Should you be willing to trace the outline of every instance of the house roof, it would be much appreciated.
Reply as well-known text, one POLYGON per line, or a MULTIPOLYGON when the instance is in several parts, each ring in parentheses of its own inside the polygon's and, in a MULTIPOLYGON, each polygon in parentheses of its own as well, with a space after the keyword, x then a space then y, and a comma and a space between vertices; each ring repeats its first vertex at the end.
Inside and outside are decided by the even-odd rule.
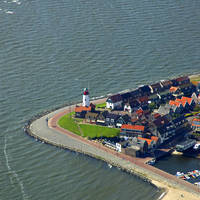
POLYGON ((153 89, 153 92, 155 92, 155 90, 161 91, 162 89, 162 87, 160 83, 156 83, 149 86, 153 89))
POLYGON ((176 101, 170 100, 169 103, 169 105, 173 106, 180 107, 180 106, 182 103, 178 101, 176 101))
POLYGON ((184 108, 187 102, 187 100, 179 99, 178 98, 174 101, 176 102, 180 102, 183 106, 184 108))
POLYGON ((151 136, 151 139, 157 142, 159 138, 155 136, 151 136))
POLYGON ((122 131, 122 129, 135 130, 139 130, 143 132, 145 127, 140 125, 133 125, 127 124, 123 124, 121 128, 122 131))
POLYGON ((182 76, 184 77, 180 77, 175 80, 180 83, 181 82, 186 81, 190 81, 189 77, 187 76, 182 76))
POLYGON ((185 119, 184 116, 181 116, 177 118, 171 121, 173 121, 173 123, 175 123, 179 122, 185 119))
POLYGON ((88 112, 87 113, 85 116, 85 118, 97 118, 97 117, 99 114, 98 113, 88 112))
POLYGON ((145 140, 148 144, 149 146, 151 144, 153 140, 151 139, 144 138, 140 137, 137 138, 140 140, 145 140))
POLYGON ((113 113, 107 113, 106 118, 108 118, 116 120, 121 116, 113 113))
POLYGON ((140 103, 148 102, 149 99, 148 96, 141 96, 143 97, 139 97, 138 100, 140 103))
POLYGON ((170 92, 176 92, 179 88, 180 87, 171 86, 170 88, 170 92))
POLYGON ((170 112, 171 106, 169 106, 171 105, 167 106, 167 104, 163 106, 162 105, 159 107, 158 112, 159 113, 163 115, 169 114, 170 112))
POLYGON ((141 109, 139 109, 135 112, 139 115, 141 115, 145 112, 141 109))
POLYGON ((153 121, 154 124, 158 127, 165 126, 163 125, 169 124, 169 119, 168 121, 167 117, 163 116, 164 117, 161 117, 153 121))
POLYGON ((164 80, 166 81, 161 81, 161 85, 162 83, 163 87, 168 88, 170 88, 172 85, 173 84, 172 81, 168 80, 164 80))
POLYGON ((153 115, 156 120, 158 118, 162 116, 158 113, 156 113, 153 115))
POLYGON ((75 112, 89 111, 91 111, 91 107, 90 106, 88 107, 82 106, 78 106, 76 107, 75 108, 75 112))
POLYGON ((188 97, 182 97, 181 100, 183 101, 187 101, 189 105, 192 103, 193 99, 188 97))
POLYGON ((194 118, 193 121, 195 121, 200 122, 200 118, 194 118))
POLYGON ((128 102, 124 105, 130 106, 131 108, 138 107, 140 105, 138 101, 135 99, 133 100, 128 102))
POLYGON ((140 92, 139 89, 135 89, 137 90, 134 90, 130 92, 131 96, 136 98, 136 97, 140 96, 140 92))
POLYGON ((114 94, 116 95, 111 95, 113 96, 108 97, 107 101, 112 101, 110 102, 115 103, 123 100, 122 99, 122 98, 120 94, 114 94))
POLYGON ((122 99, 129 99, 131 97, 131 93, 129 92, 125 92, 127 93, 122 93, 121 95, 122 99))
POLYGON ((199 127, 200 127, 200 118, 194 118, 192 121, 192 126, 199 127), (198 123, 195 123, 196 122, 198 123))
POLYGON ((147 85, 143 85, 145 86, 142 86, 138 88, 141 92, 146 93, 150 93, 151 90, 149 86, 147 85))

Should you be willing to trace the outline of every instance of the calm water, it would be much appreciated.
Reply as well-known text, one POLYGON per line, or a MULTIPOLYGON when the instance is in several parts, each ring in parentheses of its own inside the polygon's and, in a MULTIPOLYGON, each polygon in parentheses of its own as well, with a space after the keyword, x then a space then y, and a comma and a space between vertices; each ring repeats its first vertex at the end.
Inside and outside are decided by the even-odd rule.
POLYGON ((0 2, 0 137, 0 200, 45 199, 58 200, 62 199, 79 200, 115 200, 119 199, 144 200, 156 199, 159 194, 155 188, 135 177, 122 172, 114 168, 109 168, 105 163, 77 154, 55 148, 35 141, 23 133, 22 128, 25 122, 34 115, 62 104, 74 101, 79 101, 82 88, 89 86, 92 97, 99 96, 129 88, 134 88, 138 85, 187 73, 200 72, 199 58, 200 52, 200 1, 152 1, 142 0, 138 1, 132 0, 95 0, 91 1, 75 0, 6 0, 0 2))

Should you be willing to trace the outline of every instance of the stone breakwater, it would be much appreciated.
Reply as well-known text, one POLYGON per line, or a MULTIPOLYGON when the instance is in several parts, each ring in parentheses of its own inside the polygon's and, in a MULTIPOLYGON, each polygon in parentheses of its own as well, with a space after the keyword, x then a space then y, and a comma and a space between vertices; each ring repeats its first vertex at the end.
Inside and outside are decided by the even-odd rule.
MULTIPOLYGON (((200 191, 197 187, 185 181, 179 179, 174 176, 152 166, 145 164, 143 159, 131 157, 114 151, 105 147, 101 144, 85 139, 70 132, 58 126, 57 122, 60 117, 74 110, 75 104, 70 106, 64 107, 50 112, 48 111, 43 114, 39 115, 28 122, 24 128, 26 133, 43 142, 62 148, 67 149, 85 154, 95 158, 100 159, 124 170, 139 176, 147 181, 151 182, 153 180, 160 182, 169 187, 175 188, 186 191, 195 195, 199 195, 200 191)), ((105 101, 105 97, 104 99, 95 100, 93 103, 100 103, 105 101)))

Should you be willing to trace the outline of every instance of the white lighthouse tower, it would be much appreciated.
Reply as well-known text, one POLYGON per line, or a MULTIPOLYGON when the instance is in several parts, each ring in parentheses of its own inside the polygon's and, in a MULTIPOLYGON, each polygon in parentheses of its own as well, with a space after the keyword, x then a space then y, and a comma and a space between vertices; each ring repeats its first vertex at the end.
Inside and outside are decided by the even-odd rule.
POLYGON ((90 103, 89 94, 89 92, 87 88, 85 88, 83 92, 83 106, 88 107, 89 107, 90 103))

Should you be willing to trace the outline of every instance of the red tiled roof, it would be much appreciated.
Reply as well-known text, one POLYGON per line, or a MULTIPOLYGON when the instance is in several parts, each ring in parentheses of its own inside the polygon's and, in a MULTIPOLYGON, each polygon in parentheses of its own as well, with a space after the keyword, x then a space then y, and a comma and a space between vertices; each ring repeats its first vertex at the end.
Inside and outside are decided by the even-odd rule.
POLYGON ((194 118, 193 121, 195 121, 200 122, 200 118, 194 118))
POLYGON ((188 97, 182 97, 181 100, 187 101, 189 105, 191 104, 193 99, 188 97))
POLYGON ((140 140, 145 140, 148 144, 149 146, 153 140, 151 139, 144 138, 140 137, 137 138, 140 140))
POLYGON ((157 142, 159 138, 155 136, 151 136, 151 139, 157 142))
POLYGON ((140 109, 135 112, 138 114, 143 114, 143 110, 141 109, 140 109))
POLYGON ((177 102, 177 101, 170 100, 169 105, 173 106, 173 105, 177 107, 179 107, 181 104, 181 102, 177 102))
POLYGON ((75 112, 89 111, 91 111, 91 107, 89 106, 90 107, 78 106, 76 107, 75 108, 75 112))
POLYGON ((121 129, 135 130, 145 131, 144 130, 145 127, 140 125, 133 125, 127 124, 123 124, 121 127, 121 129))
POLYGON ((161 115, 159 113, 155 113, 154 116, 155 119, 159 118, 161 115))
POLYGON ((171 88, 170 86, 170 92, 176 92, 179 88, 180 87, 176 87, 172 86, 171 88))
POLYGON ((180 99, 176 99, 175 102, 180 102, 183 106, 184 108, 187 102, 187 100, 180 99))

